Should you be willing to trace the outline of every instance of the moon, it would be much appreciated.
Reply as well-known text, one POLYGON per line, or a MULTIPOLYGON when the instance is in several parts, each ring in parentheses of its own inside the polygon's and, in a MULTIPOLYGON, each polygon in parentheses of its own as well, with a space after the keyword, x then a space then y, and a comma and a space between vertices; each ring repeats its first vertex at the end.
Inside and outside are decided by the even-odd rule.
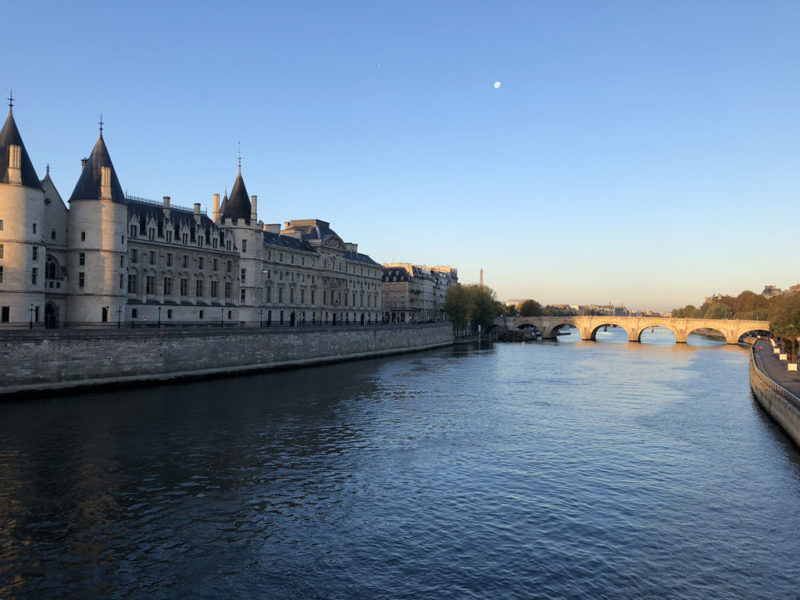
POLYGON ((501 87, 502 83, 499 81, 495 81, 493 85, 493 86, 495 89, 499 89, 501 87))

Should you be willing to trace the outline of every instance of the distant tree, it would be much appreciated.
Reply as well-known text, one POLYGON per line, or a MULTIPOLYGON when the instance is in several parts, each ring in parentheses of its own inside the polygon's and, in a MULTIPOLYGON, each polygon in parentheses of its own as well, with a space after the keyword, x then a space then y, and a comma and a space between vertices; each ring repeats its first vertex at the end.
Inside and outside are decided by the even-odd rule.
POLYGON ((469 299, 468 294, 464 286, 457 284, 447 288, 445 299, 444 309, 452 323, 457 333, 462 332, 468 319, 469 311, 469 299))
POLYGON ((531 317, 542 316, 542 306, 536 300, 528 299, 523 302, 520 306, 520 315, 524 317, 531 317))
POLYGON ((518 310, 516 304, 506 305, 505 312, 506 316, 513 317, 517 316, 518 314, 518 310))
POLYGON ((708 304, 706 309, 704 312, 704 318, 713 319, 730 319, 733 315, 733 311, 729 304, 720 301, 708 304))
POLYGON ((568 308, 559 307, 551 305, 546 305, 542 310, 542 316, 574 316, 578 314, 574 309, 568 308))
POLYGON ((494 291, 486 286, 472 284, 470 285, 456 285, 448 288, 445 299, 445 311, 452 322, 457 333, 463 333, 467 324, 471 324, 473 332, 477 331, 477 326, 481 325, 485 332, 493 324, 494 320, 502 311, 499 304, 496 300, 494 291))
POLYGON ((771 299, 770 306, 770 329, 773 334, 781 339, 783 350, 791 354, 792 361, 797 361, 798 341, 800 335, 800 294, 785 294, 771 299))
POLYGON ((677 318, 700 318, 702 315, 701 310, 697 308, 693 305, 689 304, 682 308, 678 309, 674 309, 672 312, 672 317, 677 318))

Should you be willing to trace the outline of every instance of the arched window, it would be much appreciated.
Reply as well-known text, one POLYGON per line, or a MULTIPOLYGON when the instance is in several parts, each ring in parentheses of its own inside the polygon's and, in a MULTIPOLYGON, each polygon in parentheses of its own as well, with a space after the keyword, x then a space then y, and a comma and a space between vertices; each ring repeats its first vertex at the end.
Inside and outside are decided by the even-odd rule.
POLYGON ((59 265, 57 261, 53 256, 48 254, 46 255, 45 278, 48 279, 62 279, 62 273, 59 265))

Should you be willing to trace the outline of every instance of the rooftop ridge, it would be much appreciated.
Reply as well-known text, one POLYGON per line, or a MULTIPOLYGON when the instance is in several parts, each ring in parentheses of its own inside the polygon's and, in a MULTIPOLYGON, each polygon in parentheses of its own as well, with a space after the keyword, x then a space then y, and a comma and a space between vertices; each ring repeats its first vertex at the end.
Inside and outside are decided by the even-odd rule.
MULTIPOLYGON (((160 202, 150 199, 129 194, 126 193, 125 196, 126 200, 152 205, 160 207, 163 207, 163 201, 160 202)), ((175 210, 189 212, 193 214, 194 210, 193 208, 177 205, 170 203, 169 210, 175 210)))

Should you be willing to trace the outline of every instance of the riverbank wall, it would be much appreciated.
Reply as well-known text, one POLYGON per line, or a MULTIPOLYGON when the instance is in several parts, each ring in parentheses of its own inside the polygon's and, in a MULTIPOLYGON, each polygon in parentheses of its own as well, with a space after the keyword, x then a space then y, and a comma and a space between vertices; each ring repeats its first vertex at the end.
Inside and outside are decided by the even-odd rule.
POLYGON ((167 381, 222 376, 307 366, 430 349, 454 344, 451 323, 425 324, 427 325, 272 329, 216 329, 83 330, 34 332, 3 332, 0 337, 0 397, 40 394, 89 388, 153 384, 167 381))
POLYGON ((774 381, 758 367, 754 348, 751 352, 750 361, 750 381, 751 389, 760 406, 770 415, 793 440, 800 447, 800 399, 774 381))

